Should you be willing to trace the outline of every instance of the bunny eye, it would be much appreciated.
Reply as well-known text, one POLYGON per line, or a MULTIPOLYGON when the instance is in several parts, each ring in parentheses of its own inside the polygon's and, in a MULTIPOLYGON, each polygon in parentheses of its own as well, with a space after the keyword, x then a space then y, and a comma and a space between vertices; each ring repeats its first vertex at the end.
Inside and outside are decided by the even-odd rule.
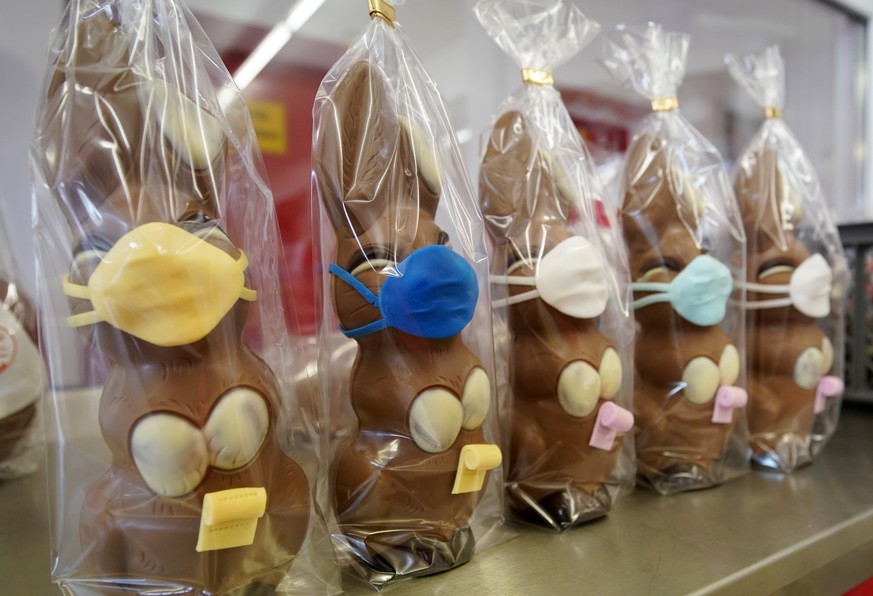
POLYGON ((682 266, 674 260, 667 258, 654 259, 644 264, 640 269, 641 274, 639 280, 648 280, 660 274, 676 273, 682 270, 682 266))

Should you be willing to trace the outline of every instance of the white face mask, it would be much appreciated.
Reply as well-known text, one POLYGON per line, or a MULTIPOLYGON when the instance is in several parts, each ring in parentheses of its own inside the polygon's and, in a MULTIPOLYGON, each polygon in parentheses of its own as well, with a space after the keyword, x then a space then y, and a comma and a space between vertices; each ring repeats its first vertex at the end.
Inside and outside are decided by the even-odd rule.
POLYGON ((747 301, 744 306, 748 309, 760 309, 784 307, 792 305, 803 314, 812 318, 819 318, 826 317, 830 312, 830 300, 833 278, 833 273, 827 262, 822 255, 817 254, 808 258, 793 271, 789 284, 773 285, 748 282, 741 283, 748 290, 761 293, 776 294, 785 294, 789 296, 770 300, 752 301, 747 301))
POLYGON ((549 305, 568 316, 581 319, 590 319, 599 316, 605 309, 609 295, 606 275, 599 251, 587 240, 576 235, 560 243, 533 265, 536 271, 535 277, 515 276, 511 275, 501 276, 497 275, 491 276, 491 282, 509 285, 532 286, 532 290, 492 302, 495 308, 540 298, 549 305))

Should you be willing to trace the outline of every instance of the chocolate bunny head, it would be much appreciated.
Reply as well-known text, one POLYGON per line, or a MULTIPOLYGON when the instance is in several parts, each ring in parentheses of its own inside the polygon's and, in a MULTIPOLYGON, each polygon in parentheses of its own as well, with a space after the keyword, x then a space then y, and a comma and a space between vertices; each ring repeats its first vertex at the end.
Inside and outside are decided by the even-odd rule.
MULTIPOLYGON (((748 236, 747 278, 750 283, 788 286, 795 270, 811 256, 809 251, 797 238, 796 231, 804 216, 804 209, 801 200, 780 166, 777 152, 774 147, 763 145, 746 156, 738 170, 735 188, 744 226, 748 236)), ((774 322, 809 319, 793 305, 780 308, 754 310, 754 319, 763 322, 774 322)), ((750 302, 763 301, 774 297, 751 289, 746 297, 750 302)))
POLYGON ((509 245, 508 266, 519 260, 530 262, 546 253, 559 243, 572 235, 568 224, 574 205, 573 192, 555 170, 559 166, 542 150, 537 149, 530 125, 524 115, 511 109, 499 117, 493 128, 483 161, 479 187, 481 206, 489 231, 498 243, 509 245), (529 172, 523 177, 519 172, 529 172))
MULTIPOLYGON (((668 141, 653 132, 644 132, 634 139, 628 151, 625 173, 626 192, 622 212, 624 237, 628 248, 630 273, 633 281, 669 283, 695 259, 703 253, 694 235, 705 206, 699 193, 670 162, 668 141)), ((671 328, 682 327, 687 323, 675 314, 669 303, 652 305, 635 311, 636 321, 649 328, 671 328)))
MULTIPOLYGON (((510 319, 521 317, 530 328, 536 329, 545 337, 554 334, 554 319, 572 321, 578 327, 583 319, 592 322, 590 330, 599 337, 592 320, 601 312, 584 313, 586 302, 605 304, 606 279, 600 256, 590 242, 575 234, 570 223, 576 207, 575 191, 561 165, 544 149, 539 147, 530 123, 522 113, 511 109, 499 117, 492 130, 480 170, 480 200, 487 227, 499 247, 495 265, 498 273, 533 278, 539 275, 543 278, 555 273, 554 255, 548 257, 557 247, 577 243, 572 257, 562 251, 558 259, 575 258, 584 261, 582 277, 574 280, 587 290, 586 294, 559 302, 542 295, 542 287, 538 299, 515 302, 510 307, 510 319)), ((512 284, 509 291, 510 296, 518 296, 528 291, 530 287, 512 284)), ((560 263, 566 274, 571 274, 567 263, 560 263)))
MULTIPOLYGON (((384 72, 367 62, 357 62, 345 73, 333 93, 332 100, 338 118, 328 122, 318 131, 319 153, 315 168, 326 212, 336 233, 337 243, 336 263, 376 293, 386 279, 383 269, 400 262, 420 247, 448 243, 448 235, 434 222, 441 189, 441 183, 434 155, 422 140, 415 124, 398 115, 391 101, 384 72)), ((335 282, 333 291, 340 323, 347 328, 357 328, 379 319, 379 312, 348 284, 335 282)))
POLYGON ((117 14, 106 8, 78 21, 73 38, 60 54, 47 88, 46 122, 41 123, 42 166, 73 232, 74 260, 65 289, 73 304, 74 319, 105 354, 114 360, 179 358, 183 353, 194 359, 205 349, 209 332, 221 323, 238 327, 229 336, 240 337, 246 308, 238 298, 243 295, 245 258, 217 225, 224 182, 223 173, 228 145, 219 121, 200 105, 171 84, 131 66, 133 47, 117 14), (182 313, 201 310, 196 297, 223 290, 221 276, 228 273, 240 283, 240 295, 221 300, 223 312, 198 313, 197 331, 174 333, 184 325, 169 323, 162 332, 144 332, 148 318, 160 318, 154 310, 136 312, 143 303, 179 321, 182 313), (200 289, 176 304, 178 281, 196 275, 200 289), (170 249, 179 258, 154 258, 170 249), (194 253, 194 260, 179 256, 194 253))

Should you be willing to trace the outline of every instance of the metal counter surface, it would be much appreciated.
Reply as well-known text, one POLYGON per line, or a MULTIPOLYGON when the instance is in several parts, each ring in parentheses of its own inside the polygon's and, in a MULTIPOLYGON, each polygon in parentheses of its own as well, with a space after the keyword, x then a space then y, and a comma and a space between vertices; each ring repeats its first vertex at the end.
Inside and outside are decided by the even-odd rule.
MULTIPOLYGON (((815 464, 789 476, 755 472, 712 490, 663 497, 641 490, 616 505, 608 518, 560 535, 522 526, 517 538, 478 554, 470 564, 442 575, 410 581, 387 590, 388 594, 471 594, 476 596, 522 594, 664 594, 711 593, 748 594, 789 593, 838 594, 873 576, 873 411, 846 410, 836 436, 815 464)), ((28 478, 0 484, 0 593, 17 596, 60 593, 49 581, 50 564, 45 475, 43 470, 28 478)), ((373 593, 365 586, 346 579, 346 589, 353 594, 373 593)))

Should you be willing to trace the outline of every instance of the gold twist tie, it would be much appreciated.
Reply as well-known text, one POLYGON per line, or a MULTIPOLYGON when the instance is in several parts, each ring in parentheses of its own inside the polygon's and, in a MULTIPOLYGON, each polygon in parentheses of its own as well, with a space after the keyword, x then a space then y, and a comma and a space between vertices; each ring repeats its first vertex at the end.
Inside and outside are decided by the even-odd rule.
POLYGON ((553 74, 549 71, 531 68, 522 68, 522 78, 524 83, 531 84, 550 86, 554 84, 553 74))
POLYGON ((675 97, 665 97, 653 99, 651 102, 652 110, 656 112, 662 112, 675 110, 679 108, 678 99, 675 97))
POLYGON ((395 22, 395 10, 394 6, 385 0, 368 0, 369 13, 370 17, 380 17, 387 21, 390 25, 394 26, 395 22))
POLYGON ((782 118, 782 109, 774 106, 766 106, 764 111, 766 118, 782 118))

